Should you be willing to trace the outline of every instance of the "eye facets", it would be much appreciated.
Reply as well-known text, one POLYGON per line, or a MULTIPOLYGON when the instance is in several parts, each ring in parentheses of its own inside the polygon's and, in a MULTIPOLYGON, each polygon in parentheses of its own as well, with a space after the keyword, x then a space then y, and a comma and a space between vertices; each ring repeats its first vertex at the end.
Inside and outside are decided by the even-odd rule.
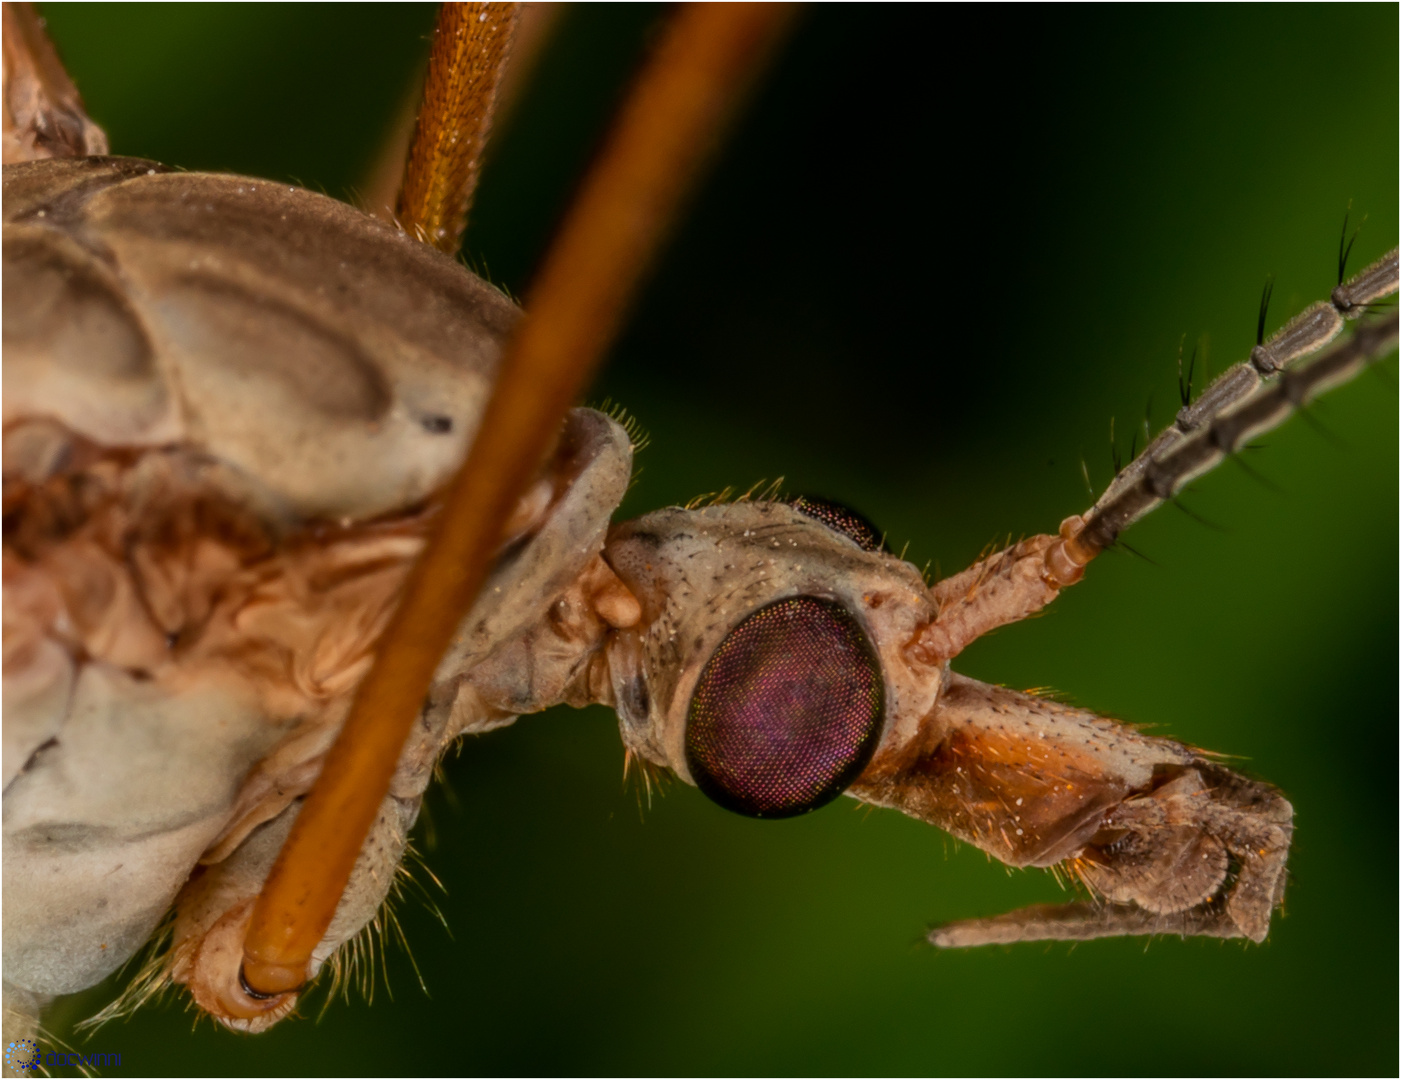
POLYGON ((830 529, 845 536, 867 552, 884 551, 883 536, 872 522, 859 512, 836 502, 809 495, 800 495, 793 498, 789 503, 795 510, 821 523, 830 529))
POLYGON ((688 767, 701 790, 720 805, 747 816, 777 818, 806 813, 836 798, 865 767, 879 738, 884 714, 884 685, 878 657, 858 622, 837 602, 811 597, 792 597, 774 602, 747 617, 727 635, 703 669, 690 705, 685 742, 688 767))

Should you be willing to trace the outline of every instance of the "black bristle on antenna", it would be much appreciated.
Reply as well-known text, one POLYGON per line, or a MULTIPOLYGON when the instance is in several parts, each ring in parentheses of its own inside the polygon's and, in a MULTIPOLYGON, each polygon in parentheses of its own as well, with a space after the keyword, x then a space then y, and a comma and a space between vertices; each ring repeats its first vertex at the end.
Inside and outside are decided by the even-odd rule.
POLYGON ((1396 381, 1392 379, 1389 372, 1384 369, 1380 363, 1376 362, 1369 362, 1366 366, 1367 372, 1378 380, 1386 387, 1394 393, 1397 389, 1397 385, 1396 381))
POLYGON ((1282 493, 1283 489, 1254 468, 1247 464, 1243 457, 1237 452, 1228 455, 1244 472, 1263 487, 1277 494, 1282 493))
POLYGON ((1191 395, 1198 347, 1195 343, 1188 364, 1186 377, 1184 382, 1182 370, 1181 344, 1179 347, 1178 362, 1178 383, 1180 403, 1182 408, 1188 407, 1191 403, 1191 395))
POLYGON ((1295 408, 1296 414, 1321 437, 1335 447, 1344 448, 1348 445, 1345 440, 1332 431, 1325 425, 1306 407, 1298 404, 1295 408))
POLYGON ((1363 225, 1366 220, 1366 214, 1353 231, 1351 237, 1348 236, 1348 224, 1352 204, 1350 199, 1344 216, 1339 248, 1337 284, 1341 286, 1344 282, 1346 275, 1346 266, 1352 249, 1363 225))
MULTIPOLYGON (((1340 238, 1337 273, 1337 284, 1342 285, 1345 279, 1346 266, 1352 246, 1347 237, 1350 209, 1350 203, 1349 208, 1345 211, 1340 238)), ((1353 238, 1355 242, 1356 233, 1353 238)))
POLYGON ((1117 537, 1114 543, 1114 547, 1121 548, 1130 554, 1154 566, 1160 565, 1156 561, 1147 556, 1142 552, 1117 537))
POLYGON ((1214 531, 1225 533, 1225 528, 1219 524, 1203 517, 1187 507, 1178 498, 1171 498, 1170 503, 1180 511, 1196 522, 1214 531))
POLYGON ((1274 276, 1268 274, 1262 293, 1259 309, 1257 328, 1257 345, 1263 345, 1265 338, 1265 329, 1268 310, 1272 296, 1274 284, 1274 276))

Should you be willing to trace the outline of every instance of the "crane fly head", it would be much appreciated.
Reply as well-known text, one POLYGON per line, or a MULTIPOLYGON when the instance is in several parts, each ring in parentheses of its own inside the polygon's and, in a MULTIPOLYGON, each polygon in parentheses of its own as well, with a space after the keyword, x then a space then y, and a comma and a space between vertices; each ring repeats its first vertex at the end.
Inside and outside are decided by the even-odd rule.
POLYGON ((845 791, 887 739, 903 743, 934 707, 943 670, 909 654, 907 646, 936 615, 929 592, 917 570, 880 549, 878 538, 863 520, 812 499, 792 502, 741 502, 694 509, 668 509, 613 528, 604 557, 642 605, 640 625, 613 635, 607 647, 608 667, 624 739, 630 750, 675 772, 724 807, 754 817, 788 817, 815 809, 845 791))

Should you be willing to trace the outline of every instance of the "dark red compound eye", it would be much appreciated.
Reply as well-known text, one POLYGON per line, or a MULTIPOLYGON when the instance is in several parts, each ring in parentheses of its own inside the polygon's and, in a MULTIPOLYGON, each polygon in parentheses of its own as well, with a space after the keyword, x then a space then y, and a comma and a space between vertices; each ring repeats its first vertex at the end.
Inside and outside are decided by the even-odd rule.
POLYGON ((794 816, 818 808, 840 795, 865 767, 880 736, 884 714, 884 685, 878 657, 862 628, 839 603, 811 597, 793 597, 771 603, 744 619, 726 636, 704 667, 690 704, 685 739, 687 765, 700 790, 721 806, 748 816, 770 818, 794 816))
POLYGON ((820 522, 830 529, 847 537, 864 550, 870 552, 886 550, 882 535, 868 518, 847 506, 833 501, 810 495, 799 495, 789 500, 789 505, 804 515, 820 522))

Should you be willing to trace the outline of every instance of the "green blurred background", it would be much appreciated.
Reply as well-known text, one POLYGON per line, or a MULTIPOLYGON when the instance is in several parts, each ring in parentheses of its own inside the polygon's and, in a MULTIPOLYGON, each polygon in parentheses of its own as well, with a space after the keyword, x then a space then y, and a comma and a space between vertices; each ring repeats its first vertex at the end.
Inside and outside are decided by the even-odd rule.
MULTIPOLYGON (((1229 755, 1291 796, 1298 820, 1286 909, 1264 947, 1202 940, 1126 940, 938 954, 921 941, 928 924, 1061 897, 1048 874, 1011 872, 919 823, 842 800, 802 820, 760 823, 728 815, 682 784, 650 806, 620 780, 622 755, 610 713, 557 710, 469 743, 449 761, 420 832, 448 929, 413 899, 398 911, 428 993, 397 943, 386 947, 388 985, 255 1038, 234 1037, 170 1004, 80 1038, 70 1027, 113 995, 115 982, 57 1007, 54 1028, 92 1051, 122 1051, 124 1072, 158 1074, 944 1073, 1395 1074, 1397 1063, 1397 368, 1394 357, 1313 407, 1329 439, 1296 418, 1248 455, 1273 490, 1228 462, 1183 500, 1218 531, 1165 507, 1127 537, 1150 561, 1109 554, 1042 619, 992 635, 959 659, 962 672, 1017 687, 1054 686, 1074 702, 1229 755)), ((1047 530, 1088 503, 1081 458, 1098 490, 1112 473, 1108 426, 1116 416, 1122 452, 1151 399, 1155 431, 1174 411, 1177 345, 1202 340, 1212 374, 1246 355, 1265 274, 1278 276, 1270 328, 1332 287, 1343 211, 1365 218, 1354 268, 1397 242, 1397 8, 1396 6, 810 8, 688 216, 590 400, 622 402, 652 435, 626 514, 771 477, 861 508, 916 562, 957 571, 995 539, 1047 530)), ((190 168, 240 170, 350 197, 411 85, 434 13, 424 5, 50 5, 42 11, 112 149, 190 168)), ((519 296, 572 183, 661 11, 601 5, 567 11, 493 153, 469 235, 469 258, 519 296)))

